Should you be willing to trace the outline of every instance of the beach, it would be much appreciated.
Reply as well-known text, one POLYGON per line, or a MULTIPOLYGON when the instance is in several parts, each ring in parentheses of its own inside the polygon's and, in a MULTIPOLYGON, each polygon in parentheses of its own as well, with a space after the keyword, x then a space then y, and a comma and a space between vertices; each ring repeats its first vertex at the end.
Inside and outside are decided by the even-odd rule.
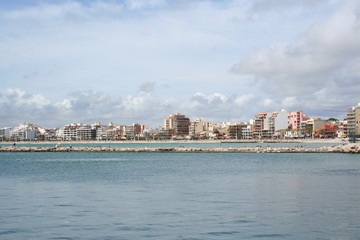
MULTIPOLYGON (((347 143, 348 141, 341 139, 334 139, 265 139, 257 140, 253 139, 247 140, 231 140, 233 139, 227 140, 221 140, 223 139, 215 140, 114 140, 106 141, 102 140, 98 141, 97 140, 79 141, 65 141, 61 140, 57 141, 20 141, 15 143, 44 144, 102 144, 113 144, 142 143, 258 143, 300 143, 304 144, 309 143, 335 143, 333 144, 347 143)), ((4 141, 0 143, 6 144, 7 143, 12 144, 15 142, 4 141)))

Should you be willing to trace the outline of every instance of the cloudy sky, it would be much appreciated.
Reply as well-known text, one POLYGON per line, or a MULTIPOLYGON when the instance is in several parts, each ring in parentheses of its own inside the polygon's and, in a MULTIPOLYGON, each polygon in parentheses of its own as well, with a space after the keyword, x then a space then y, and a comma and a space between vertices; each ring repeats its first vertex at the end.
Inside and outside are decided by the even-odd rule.
POLYGON ((14 0, 0 2, 0 127, 15 126, 22 122, 32 122, 48 127, 59 127, 73 122, 130 124, 136 122, 154 127, 162 124, 164 117, 177 112, 185 114, 192 120, 199 118, 215 122, 232 121, 247 121, 259 112, 286 109, 290 111, 301 110, 313 117, 345 117, 343 110, 356 105, 360 100, 360 1, 321 0, 127 0, 14 0))

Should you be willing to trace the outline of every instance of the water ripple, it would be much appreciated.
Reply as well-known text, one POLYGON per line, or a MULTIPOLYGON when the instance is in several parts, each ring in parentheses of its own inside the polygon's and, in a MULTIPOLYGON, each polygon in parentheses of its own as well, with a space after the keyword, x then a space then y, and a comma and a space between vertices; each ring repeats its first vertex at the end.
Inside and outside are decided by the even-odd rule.
POLYGON ((206 234, 218 236, 227 235, 239 234, 241 232, 235 231, 222 231, 218 232, 209 232, 206 234))
POLYGON ((288 238, 292 236, 293 235, 285 234, 258 234, 256 235, 252 235, 253 238, 288 238))
POLYGON ((360 163, 357 156, 352 155, 294 154, 225 154, 187 153, 181 154, 129 153, 125 154, 111 153, 58 153, 54 154, 38 153, 0 153, 0 239, 106 239, 197 240, 210 239, 214 240, 243 239, 357 239, 360 234, 359 208, 360 194, 360 163))
POLYGON ((10 229, 8 230, 0 231, 0 235, 6 235, 18 233, 24 232, 24 230, 20 229, 10 229))

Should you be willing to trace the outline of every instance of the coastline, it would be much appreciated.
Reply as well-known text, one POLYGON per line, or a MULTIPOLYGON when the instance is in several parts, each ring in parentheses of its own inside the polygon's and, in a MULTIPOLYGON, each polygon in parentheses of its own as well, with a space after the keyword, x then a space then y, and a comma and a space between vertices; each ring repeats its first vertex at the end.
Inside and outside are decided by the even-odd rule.
POLYGON ((305 148, 300 146, 294 147, 263 147, 259 146, 255 147, 227 148, 187 148, 183 147, 175 148, 121 148, 99 147, 29 147, 7 146, 0 146, 0 152, 147 152, 186 153, 194 153, 198 152, 209 153, 337 153, 360 154, 360 143, 354 143, 345 145, 326 146, 318 148, 305 148))
MULTIPOLYGON (((94 143, 103 144, 118 144, 139 143, 143 144, 146 143, 334 143, 341 144, 347 143, 349 142, 341 139, 282 139, 270 140, 272 139, 266 140, 267 139, 261 140, 256 140, 250 139, 252 140, 126 140, 122 141, 118 140, 104 141, 103 140, 99 141, 95 140, 79 141, 16 141, 16 143, 21 144, 96 144, 94 143)), ((12 144, 15 143, 11 141, 5 142, 7 141, 0 141, 0 144, 12 144)))

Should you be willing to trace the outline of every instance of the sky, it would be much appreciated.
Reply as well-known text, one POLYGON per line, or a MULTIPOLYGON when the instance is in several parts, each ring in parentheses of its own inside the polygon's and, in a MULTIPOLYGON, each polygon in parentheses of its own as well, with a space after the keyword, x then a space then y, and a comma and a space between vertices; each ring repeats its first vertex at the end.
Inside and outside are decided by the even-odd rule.
POLYGON ((164 118, 170 114, 181 113, 193 120, 199 118, 216 123, 230 121, 235 122, 248 121, 259 112, 282 110, 295 111, 300 110, 312 117, 345 119, 345 110, 360 103, 360 1, 350 0, 181 0, 0 0, 0 127, 14 127, 23 122, 32 122, 47 127, 60 127, 72 123, 104 123, 127 124, 138 123, 154 127, 162 125, 164 118))

